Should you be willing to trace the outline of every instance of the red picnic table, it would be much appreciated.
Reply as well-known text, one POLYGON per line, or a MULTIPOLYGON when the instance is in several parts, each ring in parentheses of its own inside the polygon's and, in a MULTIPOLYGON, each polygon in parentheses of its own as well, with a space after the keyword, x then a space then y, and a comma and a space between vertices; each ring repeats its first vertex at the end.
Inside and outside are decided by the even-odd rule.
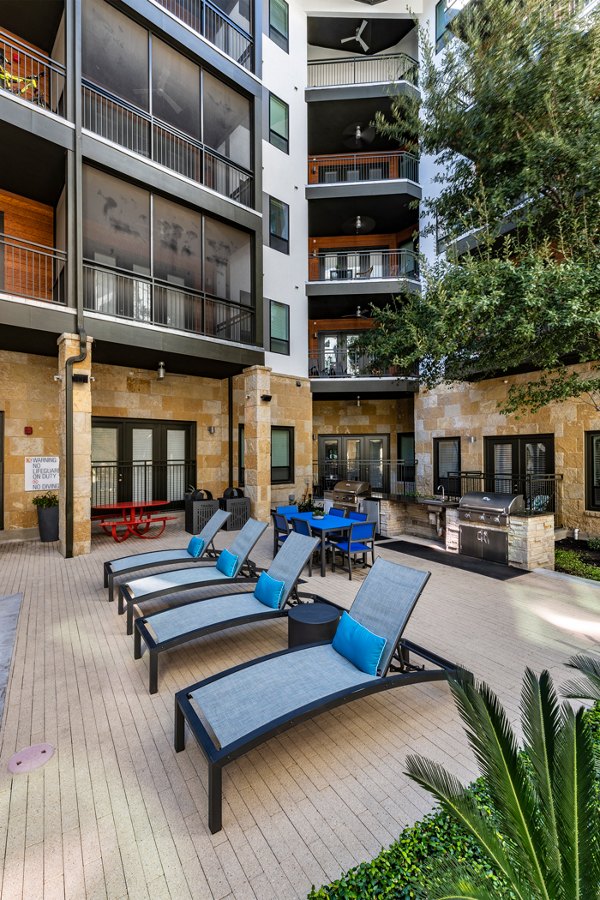
POLYGON ((163 533, 167 521, 177 517, 164 515, 154 516, 154 511, 168 504, 169 500, 154 500, 150 501, 126 501, 94 506, 92 510, 92 519, 100 519, 99 524, 107 534, 112 534, 113 539, 117 542, 124 542, 132 533, 142 538, 152 539, 157 538, 163 533), (151 527, 155 523, 163 525, 160 530, 148 533, 151 527), (115 518, 120 511, 122 518, 115 518))

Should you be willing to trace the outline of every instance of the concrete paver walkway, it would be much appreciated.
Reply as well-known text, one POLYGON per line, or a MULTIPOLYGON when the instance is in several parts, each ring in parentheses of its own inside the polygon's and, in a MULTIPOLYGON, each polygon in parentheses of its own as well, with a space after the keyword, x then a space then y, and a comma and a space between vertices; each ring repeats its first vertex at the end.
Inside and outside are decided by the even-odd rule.
MULTIPOLYGON (((173 693, 210 673, 286 646, 286 621, 246 626, 199 640, 162 658, 159 694, 147 694, 147 658, 135 662, 124 622, 102 588, 102 561, 147 547, 132 541, 121 548, 104 535, 95 539, 91 555, 64 561, 53 546, 34 542, 0 546, 1 594, 24 593, 0 744, 0 896, 4 898, 189 898, 291 898, 305 896, 311 885, 329 881, 349 867, 372 856, 430 807, 430 799, 403 775, 405 755, 417 752, 442 761, 461 778, 471 779, 477 772, 445 683, 413 686, 373 696, 324 714, 281 735, 226 768, 224 778, 223 831, 211 837, 207 827, 206 764, 193 739, 179 755, 172 748, 173 693), (44 768, 26 776, 9 776, 6 763, 15 750, 44 740, 56 746, 58 752, 44 768)), ((592 648, 599 638, 600 587, 529 573, 505 583, 386 550, 384 542, 376 551, 387 558, 433 572, 405 634, 413 640, 465 665, 491 684, 516 720, 523 669, 549 668, 560 682, 570 677, 563 664, 572 653, 592 648)), ((349 606, 362 578, 328 574, 326 580, 314 575, 304 587, 349 606)), ((184 546, 189 536, 174 528, 151 548, 184 546)), ((253 556, 260 565, 270 562, 273 535, 266 533, 253 556)), ((232 537, 221 532, 216 545, 225 546, 232 537)))

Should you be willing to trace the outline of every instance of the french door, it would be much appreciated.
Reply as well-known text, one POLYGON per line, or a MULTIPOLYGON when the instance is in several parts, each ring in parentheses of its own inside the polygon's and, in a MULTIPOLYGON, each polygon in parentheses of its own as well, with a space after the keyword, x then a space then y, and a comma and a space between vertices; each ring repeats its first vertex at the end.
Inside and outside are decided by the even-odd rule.
POLYGON ((96 506, 123 501, 169 500, 172 508, 182 508, 184 500, 184 494, 189 484, 195 484, 195 423, 93 418, 92 427, 92 505, 96 506))
POLYGON ((554 473, 554 435, 526 435, 506 437, 485 437, 486 473, 486 490, 493 490, 506 493, 543 494, 542 488, 546 477, 554 473))
POLYGON ((387 491, 389 483, 389 465, 385 465, 389 457, 389 435, 365 435, 357 436, 337 435, 323 436, 319 437, 319 479, 324 491, 332 490, 336 482, 341 480, 354 481, 368 481, 373 491, 387 491))

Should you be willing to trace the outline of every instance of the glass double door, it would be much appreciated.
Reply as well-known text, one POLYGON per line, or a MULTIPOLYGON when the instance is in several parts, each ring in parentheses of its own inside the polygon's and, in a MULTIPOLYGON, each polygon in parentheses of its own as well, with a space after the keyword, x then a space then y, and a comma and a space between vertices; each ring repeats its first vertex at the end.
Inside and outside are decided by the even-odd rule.
POLYGON ((367 481, 373 491, 387 491, 389 483, 389 465, 385 465, 389 459, 389 435, 335 436, 321 435, 319 439, 319 467, 320 481, 324 491, 331 491, 338 481, 367 481))
POLYGON ((485 437, 486 465, 486 490, 493 490, 506 493, 540 493, 547 476, 554 474, 554 435, 527 435, 510 437, 485 437))
POLYGON ((101 419, 94 419, 92 425, 92 507, 124 501, 142 502, 154 500, 168 500, 174 508, 183 506, 184 494, 188 484, 196 484, 194 453, 194 423, 101 419))

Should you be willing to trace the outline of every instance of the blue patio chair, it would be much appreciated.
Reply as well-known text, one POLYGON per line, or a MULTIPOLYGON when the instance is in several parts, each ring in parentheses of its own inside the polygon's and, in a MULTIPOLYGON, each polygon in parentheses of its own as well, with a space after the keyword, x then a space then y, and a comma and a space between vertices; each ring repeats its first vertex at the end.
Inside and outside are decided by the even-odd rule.
POLYGON ((333 505, 330 509, 328 514, 335 516, 341 517, 342 518, 346 517, 347 510, 345 508, 333 507, 333 505))
POLYGON ((352 559, 357 556, 362 556, 363 560, 363 567, 367 567, 367 554, 370 552, 372 556, 372 565, 375 561, 374 541, 375 539, 375 522, 357 523, 351 527, 348 537, 332 542, 332 571, 335 571, 335 555, 338 550, 342 555, 342 567, 344 564, 344 558, 348 557, 348 566, 349 578, 352 579, 352 559))
POLYGON ((354 510, 349 510, 347 518, 360 522, 366 522, 368 518, 367 514, 354 510))
POLYGON ((283 505, 276 508, 276 512, 289 518, 291 515, 298 514, 299 510, 298 505, 283 505))
MULTIPOLYGON (((222 828, 222 769, 273 736, 309 718, 370 694, 400 686, 445 679, 456 670, 456 665, 402 637, 404 629, 430 574, 378 558, 359 590, 345 621, 343 616, 333 643, 328 641, 287 649, 237 666, 180 690, 175 696, 174 744, 177 753, 185 749, 186 723, 208 761, 208 824, 212 834, 222 828), (370 643, 376 642, 379 659, 370 658, 369 665, 356 653, 366 630, 371 633, 370 643), (410 660, 412 652, 435 667, 414 666, 410 660), (348 635, 348 623, 355 634, 342 646, 344 635, 348 635)), ((384 743, 389 737, 382 733, 379 738, 384 743)), ((328 728, 325 718, 320 727, 328 728)))
POLYGON ((287 538, 290 532, 290 524, 284 515, 276 512, 272 514, 274 534, 273 552, 273 556, 277 555, 278 550, 283 544, 287 538))
MULTIPOLYGON (((309 522, 303 519, 292 517, 291 522, 293 531, 304 536, 312 537, 312 530, 309 522)), ((315 547, 315 548, 308 558, 309 577, 312 577, 312 560, 315 553, 319 552, 320 542, 315 547)), ((326 547, 329 547, 329 542, 327 542, 326 547)))

